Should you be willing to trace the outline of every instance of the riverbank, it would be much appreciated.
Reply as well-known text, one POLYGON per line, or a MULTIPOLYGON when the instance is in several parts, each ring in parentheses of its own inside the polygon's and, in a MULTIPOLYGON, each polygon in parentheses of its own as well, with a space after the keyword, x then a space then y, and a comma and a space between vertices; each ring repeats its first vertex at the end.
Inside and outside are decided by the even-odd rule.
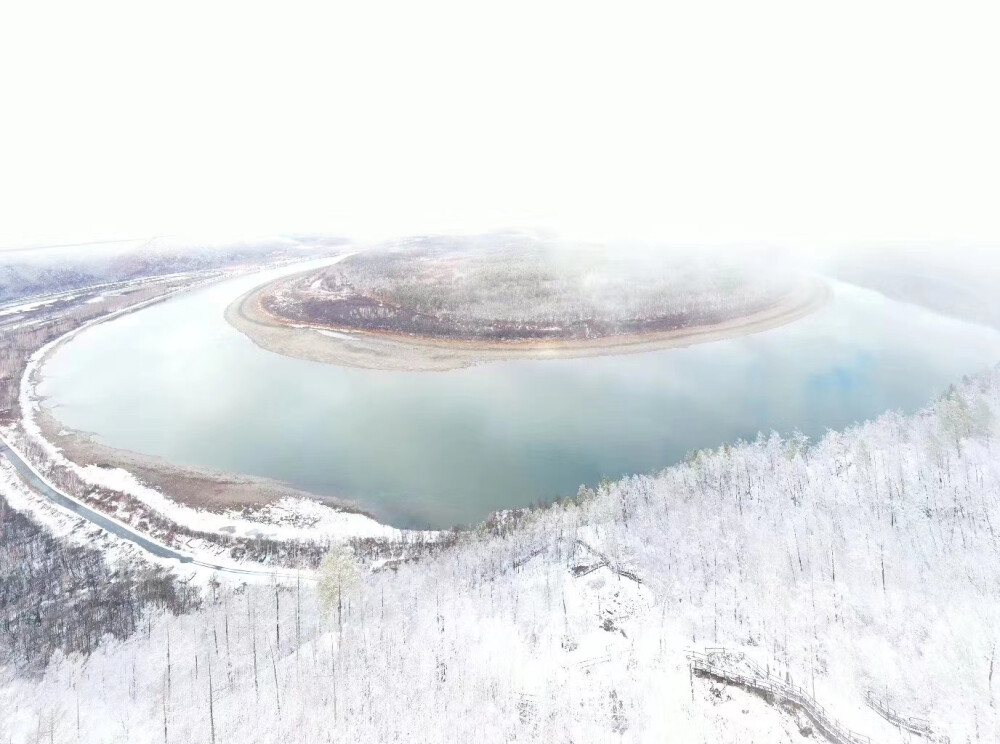
POLYGON ((90 506, 171 547, 211 557, 230 552, 284 564, 286 557, 298 566, 305 546, 355 539, 395 540, 401 533, 378 522, 349 503, 308 493, 274 480, 171 464, 163 459, 104 445, 87 433, 66 428, 35 390, 43 376, 45 363, 55 351, 87 327, 133 312, 200 285, 196 283, 129 306, 98 318, 70 326, 65 333, 33 351, 20 378, 19 418, 4 430, 26 456, 60 488, 90 506), (298 544, 291 557, 277 554, 284 549, 276 546, 298 544))
MULTIPOLYGON (((34 424, 43 440, 54 445, 72 462, 82 467, 121 468, 131 473, 145 485, 167 495, 180 504, 191 508, 224 511, 234 509, 255 509, 287 498, 319 501, 337 511, 372 519, 355 504, 345 499, 303 491, 276 480, 197 467, 174 465, 162 458, 106 445, 87 432, 78 431, 66 426, 38 393, 37 388, 43 378, 45 364, 58 349, 85 328, 89 323, 72 329, 49 344, 25 369, 22 382, 22 404, 29 401, 31 410, 22 412, 29 429, 34 424)), ((124 308, 112 315, 96 319, 97 324, 171 298, 175 292, 124 308)), ((188 291, 200 285, 194 284, 179 291, 188 291)))
POLYGON ((195 467, 174 465, 164 459, 105 445, 86 433, 66 428, 41 401, 33 398, 30 413, 22 420, 21 445, 30 444, 39 466, 59 485, 93 507, 179 550, 191 547, 191 537, 196 537, 199 555, 216 555, 213 534, 226 541, 238 540, 303 541, 319 544, 356 539, 396 540, 403 535, 400 531, 382 524, 349 503, 309 493, 274 480, 195 467))
POLYGON ((101 468, 121 468, 131 473, 144 484, 167 495, 178 503, 192 508, 213 511, 225 511, 233 509, 255 509, 288 498, 319 500, 339 511, 363 515, 361 508, 347 501, 306 492, 275 480, 246 475, 221 472, 194 466, 177 466, 162 458, 106 445, 87 433, 69 429, 54 415, 53 411, 42 403, 35 414, 35 420, 43 437, 61 450, 68 459, 83 467, 92 465, 101 468))
POLYGON ((270 285, 255 288, 239 297, 226 308, 225 319, 261 348, 286 356, 341 366, 400 371, 444 371, 492 362, 541 359, 560 359, 635 353, 682 347, 756 333, 786 325, 815 312, 830 299, 830 289, 822 279, 814 278, 803 282, 776 304, 754 313, 709 325, 693 326, 658 332, 612 336, 590 339, 551 339, 519 342, 476 341, 431 338, 412 335, 342 329, 295 323, 279 318, 266 310, 262 301, 270 285))

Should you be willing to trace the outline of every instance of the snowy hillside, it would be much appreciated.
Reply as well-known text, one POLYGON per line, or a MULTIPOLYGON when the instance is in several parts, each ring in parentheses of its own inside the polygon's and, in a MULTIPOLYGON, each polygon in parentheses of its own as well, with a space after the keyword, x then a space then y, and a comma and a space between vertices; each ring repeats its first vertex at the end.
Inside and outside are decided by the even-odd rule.
POLYGON ((226 243, 162 238, 110 243, 11 250, 0 252, 0 304, 38 294, 78 289, 95 285, 157 275, 228 267, 236 264, 307 258, 321 255, 341 246, 345 241, 338 238, 310 237, 295 239, 285 237, 226 243))
POLYGON ((919 741, 889 724, 865 702, 866 693, 956 742, 1000 741, 993 672, 1000 622, 1000 370, 993 370, 955 387, 923 413, 908 418, 894 413, 814 443, 771 436, 698 454, 656 476, 637 476, 581 493, 576 499, 491 525, 439 554, 390 568, 341 555, 320 583, 211 587, 201 609, 183 616, 157 615, 124 642, 109 637, 92 656, 56 657, 37 678, 5 672, 0 693, 0 741, 251 742, 299 741, 402 742, 582 741, 753 742, 817 741, 819 736, 801 710, 769 704, 761 696, 690 674, 686 652, 725 645, 778 679, 799 685, 848 727, 881 742, 919 741))

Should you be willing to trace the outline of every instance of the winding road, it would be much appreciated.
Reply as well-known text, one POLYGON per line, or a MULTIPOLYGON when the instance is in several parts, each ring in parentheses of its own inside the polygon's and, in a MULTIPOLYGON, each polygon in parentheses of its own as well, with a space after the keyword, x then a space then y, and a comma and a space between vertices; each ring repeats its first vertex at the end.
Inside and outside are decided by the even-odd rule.
MULTIPOLYGON (((99 512, 62 492, 50 483, 0 435, 0 455, 9 461, 26 484, 50 502, 103 529, 114 536, 132 543, 154 557, 177 561, 182 564, 186 564, 233 575, 276 577, 294 579, 300 576, 287 571, 271 570, 266 568, 246 569, 203 561, 163 545, 136 531, 130 527, 99 512)), ((301 578, 312 578, 308 573, 302 573, 301 578)))

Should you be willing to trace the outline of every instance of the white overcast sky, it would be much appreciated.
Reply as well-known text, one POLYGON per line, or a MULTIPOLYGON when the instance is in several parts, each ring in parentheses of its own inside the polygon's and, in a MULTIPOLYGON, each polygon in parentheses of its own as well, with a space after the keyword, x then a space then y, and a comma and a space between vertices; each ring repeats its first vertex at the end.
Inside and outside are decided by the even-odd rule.
POLYGON ((1000 4, 951 2, 686 2, 682 3, 410 2, 142 3, 3 3, 0 18, 0 246, 178 234, 215 236, 323 230, 362 236, 515 227, 549 228, 564 234, 687 242, 841 243, 908 239, 1000 242, 1000 4))

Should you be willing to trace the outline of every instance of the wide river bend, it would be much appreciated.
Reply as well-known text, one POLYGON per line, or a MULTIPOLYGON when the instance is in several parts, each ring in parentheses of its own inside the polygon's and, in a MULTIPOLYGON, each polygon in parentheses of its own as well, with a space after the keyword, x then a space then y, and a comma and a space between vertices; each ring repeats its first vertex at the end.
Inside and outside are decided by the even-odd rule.
POLYGON ((771 431, 801 431, 812 438, 892 409, 917 410, 961 376, 1000 361, 1000 331, 944 317, 848 284, 831 282, 832 300, 816 313, 782 328, 684 348, 617 356, 499 363, 445 372, 398 372, 345 368, 286 357, 260 349, 223 319, 224 308, 242 292, 289 271, 284 269, 222 282, 89 328, 60 347, 47 362, 39 391, 60 421, 111 446, 162 457, 172 463, 274 478, 316 494, 351 499, 383 522, 406 527, 440 527, 479 521, 494 509, 522 506, 575 493, 579 485, 669 466, 691 450, 771 431))

